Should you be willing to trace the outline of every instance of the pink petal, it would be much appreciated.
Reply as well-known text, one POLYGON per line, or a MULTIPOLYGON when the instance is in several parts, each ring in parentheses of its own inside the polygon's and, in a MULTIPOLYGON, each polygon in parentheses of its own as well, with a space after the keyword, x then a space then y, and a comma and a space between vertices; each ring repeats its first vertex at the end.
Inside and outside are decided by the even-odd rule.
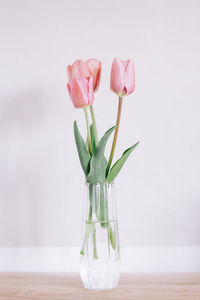
POLYGON ((133 61, 131 61, 129 60, 126 67, 125 76, 125 85, 127 92, 127 94, 131 94, 134 91, 135 87, 135 78, 134 65, 133 61))
POLYGON ((70 65, 68 65, 67 70, 68 80, 71 80, 72 78, 72 66, 70 65))
POLYGON ((70 91, 71 101, 72 99, 73 105, 77 108, 81 108, 85 106, 87 106, 88 102, 87 97, 87 79, 83 78, 79 78, 81 79, 74 79, 69 82, 68 85, 70 85, 71 90, 70 91))
POLYGON ((70 97, 71 97, 71 80, 68 84, 67 82, 67 86, 70 97))
POLYGON ((74 62, 72 66, 72 72, 71 79, 77 79, 83 77, 87 78, 87 76, 88 78, 91 74, 86 64, 81 60, 78 60, 74 62))
POLYGON ((114 58, 111 71, 110 86, 111 90, 116 93, 119 94, 121 94, 123 91, 125 85, 124 85, 125 67, 123 62, 118 58, 114 58))
POLYGON ((92 76, 93 76, 93 88, 95 92, 98 89, 100 81, 101 69, 101 62, 100 62, 96 59, 88 59, 85 63, 90 71, 92 76))
POLYGON ((92 105, 94 101, 94 97, 93 82, 93 77, 91 76, 88 81, 88 105, 92 105))
POLYGON ((129 61, 130 60, 125 60, 123 61, 122 61, 124 65, 126 71, 129 61))

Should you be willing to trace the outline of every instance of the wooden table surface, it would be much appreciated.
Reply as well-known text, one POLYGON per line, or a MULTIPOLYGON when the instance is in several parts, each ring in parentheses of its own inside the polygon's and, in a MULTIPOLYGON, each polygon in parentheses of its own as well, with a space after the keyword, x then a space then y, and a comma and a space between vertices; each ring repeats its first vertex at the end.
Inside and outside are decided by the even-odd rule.
POLYGON ((111 299, 136 300, 180 300, 184 299, 193 300, 200 300, 200 273, 160 274, 157 273, 153 274, 146 273, 132 274, 122 274, 117 288, 109 291, 93 291, 84 289, 78 274, 54 273, 0 273, 0 299, 23 299, 64 300, 77 300, 81 299, 96 300, 102 299, 103 300, 111 299))

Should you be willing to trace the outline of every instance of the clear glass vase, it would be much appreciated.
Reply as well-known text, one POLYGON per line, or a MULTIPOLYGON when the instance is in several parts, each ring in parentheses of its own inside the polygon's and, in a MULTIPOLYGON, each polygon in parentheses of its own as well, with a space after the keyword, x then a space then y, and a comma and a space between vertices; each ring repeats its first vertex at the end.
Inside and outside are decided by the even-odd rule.
POLYGON ((86 183, 84 188, 83 223, 83 236, 80 254, 80 275, 84 285, 88 289, 105 290, 114 288, 117 286, 120 274, 120 252, 119 241, 118 224, 116 208, 115 190, 114 183, 102 183, 98 184, 90 183, 86 183))

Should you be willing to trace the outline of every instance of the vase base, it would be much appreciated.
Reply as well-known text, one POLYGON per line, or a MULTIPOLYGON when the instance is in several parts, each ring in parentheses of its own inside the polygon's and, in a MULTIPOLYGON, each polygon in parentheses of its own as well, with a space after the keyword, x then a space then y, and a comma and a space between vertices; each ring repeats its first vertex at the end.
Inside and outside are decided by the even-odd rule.
POLYGON ((119 280, 120 272, 120 260, 112 259, 89 259, 86 257, 81 257, 80 262, 80 275, 83 282, 85 288, 91 290, 110 290, 116 288, 119 280))
POLYGON ((117 288, 117 284, 115 287, 109 288, 92 288, 86 287, 84 284, 84 288, 91 291, 107 291, 112 290, 117 288))

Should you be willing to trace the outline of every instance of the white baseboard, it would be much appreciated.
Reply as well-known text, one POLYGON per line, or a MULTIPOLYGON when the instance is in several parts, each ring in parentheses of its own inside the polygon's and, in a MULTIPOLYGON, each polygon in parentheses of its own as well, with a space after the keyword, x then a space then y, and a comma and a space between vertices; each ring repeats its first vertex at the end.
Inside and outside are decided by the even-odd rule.
MULTIPOLYGON (((124 272, 200 272, 200 247, 125 247, 121 252, 122 256, 121 263, 121 271, 124 272)), ((38 247, 8 248, 0 247, 0 272, 79 272, 79 247, 38 247)))

